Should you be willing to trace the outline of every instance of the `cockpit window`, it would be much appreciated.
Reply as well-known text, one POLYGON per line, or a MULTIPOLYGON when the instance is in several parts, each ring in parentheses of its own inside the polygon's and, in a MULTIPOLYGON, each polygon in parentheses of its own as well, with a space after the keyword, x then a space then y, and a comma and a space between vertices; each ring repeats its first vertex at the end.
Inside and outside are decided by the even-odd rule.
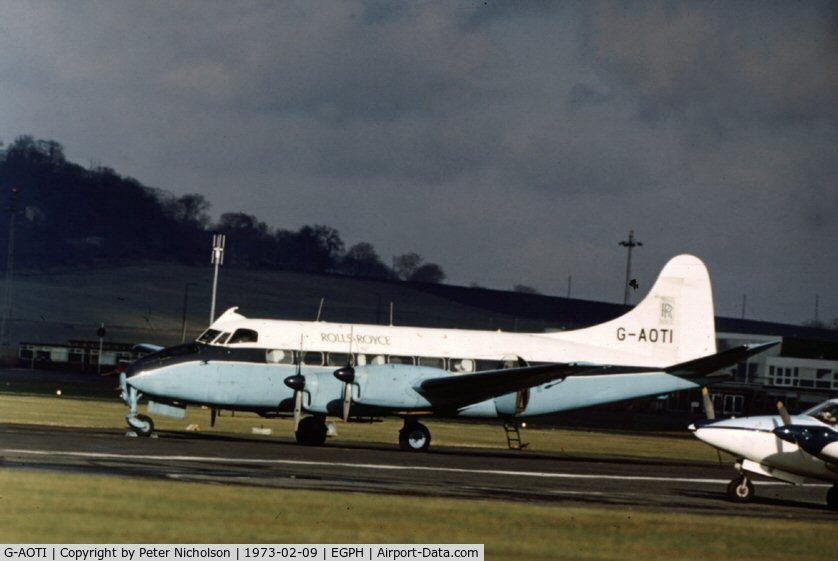
POLYGON ((203 343, 208 344, 212 342, 220 333, 220 331, 212 329, 208 329, 198 337, 197 341, 203 343))
POLYGON ((227 342, 227 344, 242 343, 250 343, 258 341, 258 333, 255 331, 250 329, 240 328, 235 331, 232 336, 227 342))
POLYGON ((212 341, 212 344, 219 345, 224 345, 227 341, 230 336, 230 332, 224 332, 222 333, 212 341))
POLYGON ((815 407, 805 412, 806 415, 813 417, 827 424, 834 426, 838 426, 838 402, 834 401, 829 401, 815 407))

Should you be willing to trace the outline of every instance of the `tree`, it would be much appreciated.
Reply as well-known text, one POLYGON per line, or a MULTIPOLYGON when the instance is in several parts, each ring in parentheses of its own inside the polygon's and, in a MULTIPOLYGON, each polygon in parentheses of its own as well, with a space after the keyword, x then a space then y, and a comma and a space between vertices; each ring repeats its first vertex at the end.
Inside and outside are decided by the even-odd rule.
POLYGON ((373 278, 390 278, 391 272, 388 267, 382 263, 373 246, 366 242, 361 242, 349 248, 341 260, 340 268, 342 272, 355 276, 363 276, 373 278))
POLYGON ((420 266, 422 264, 423 258, 417 254, 413 252, 394 257, 394 273, 397 278, 403 280, 408 280, 420 266))
POLYGON ((447 277, 439 265, 432 263, 427 263, 418 267, 409 278, 408 280, 412 282, 437 283, 441 283, 447 277))
POLYGON ((174 219, 178 221, 204 230, 209 225, 210 219, 207 212, 211 205, 202 194, 193 194, 184 195, 171 201, 169 205, 169 210, 174 219))

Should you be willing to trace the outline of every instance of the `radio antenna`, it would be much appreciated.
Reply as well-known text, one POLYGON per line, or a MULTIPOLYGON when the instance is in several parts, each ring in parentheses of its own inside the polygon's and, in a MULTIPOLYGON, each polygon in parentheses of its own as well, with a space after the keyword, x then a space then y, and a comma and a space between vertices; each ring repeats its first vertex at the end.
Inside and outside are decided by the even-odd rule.
POLYGON ((325 297, 321 297, 321 298, 315 322, 319 322, 321 317, 323 307, 325 299, 325 297))

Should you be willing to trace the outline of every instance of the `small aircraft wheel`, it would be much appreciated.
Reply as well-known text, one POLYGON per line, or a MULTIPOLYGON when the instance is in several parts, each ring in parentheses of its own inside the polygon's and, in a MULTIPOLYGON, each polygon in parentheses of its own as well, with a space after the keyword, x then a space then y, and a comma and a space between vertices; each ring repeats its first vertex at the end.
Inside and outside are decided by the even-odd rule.
POLYGON ((154 429, 154 422, 148 415, 138 414, 135 418, 134 423, 129 423, 130 427, 140 436, 147 437, 151 435, 154 429))
POLYGON ((324 419, 313 416, 304 418, 300 422, 295 436, 298 444, 310 446, 319 446, 325 443, 327 435, 327 429, 324 419))
POLYGON ((752 500, 754 493, 753 485, 749 479, 743 476, 735 479, 730 482, 727 489, 727 495, 729 499, 734 502, 744 503, 752 500))
POLYGON ((430 431, 422 424, 417 422, 405 426, 399 433, 399 442, 401 450, 410 451, 424 451, 428 449, 431 441, 430 431))
POLYGON ((838 485, 833 485, 827 493, 826 500, 828 507, 834 510, 838 510, 838 485))

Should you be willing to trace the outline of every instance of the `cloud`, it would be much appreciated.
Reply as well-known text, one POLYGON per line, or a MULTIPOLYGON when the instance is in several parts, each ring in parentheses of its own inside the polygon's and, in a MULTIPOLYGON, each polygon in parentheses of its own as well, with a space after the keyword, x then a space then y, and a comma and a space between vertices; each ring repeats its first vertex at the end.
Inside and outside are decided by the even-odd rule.
POLYGON ((838 123, 838 99, 833 94, 838 86, 838 43, 835 31, 835 7, 825 3, 787 4, 657 2, 640 4, 599 3, 590 18, 590 34, 587 40, 587 56, 638 102, 639 116, 649 119, 681 118, 697 123, 707 122, 722 128, 756 124, 767 126, 798 125, 800 121, 838 123))
POLYGON ((645 287, 670 255, 688 250, 708 260, 723 314, 735 314, 742 296, 760 278, 763 293, 752 292, 748 306, 757 309, 761 298, 770 317, 802 320, 812 293, 821 292, 822 313, 838 315, 838 303, 827 298, 838 264, 827 256, 834 252, 838 129, 838 11, 829 3, 710 3, 354 2, 1 3, 0 16, 0 139, 8 142, 20 133, 58 140, 76 162, 94 161, 178 194, 197 192, 207 194, 215 213, 243 210, 278 228, 323 223, 337 227, 347 242, 370 241, 384 258, 412 250, 443 266, 452 282, 502 287, 523 283, 563 295, 571 273, 576 296, 621 300, 625 253, 617 244, 633 228, 643 242, 634 262, 645 287))

